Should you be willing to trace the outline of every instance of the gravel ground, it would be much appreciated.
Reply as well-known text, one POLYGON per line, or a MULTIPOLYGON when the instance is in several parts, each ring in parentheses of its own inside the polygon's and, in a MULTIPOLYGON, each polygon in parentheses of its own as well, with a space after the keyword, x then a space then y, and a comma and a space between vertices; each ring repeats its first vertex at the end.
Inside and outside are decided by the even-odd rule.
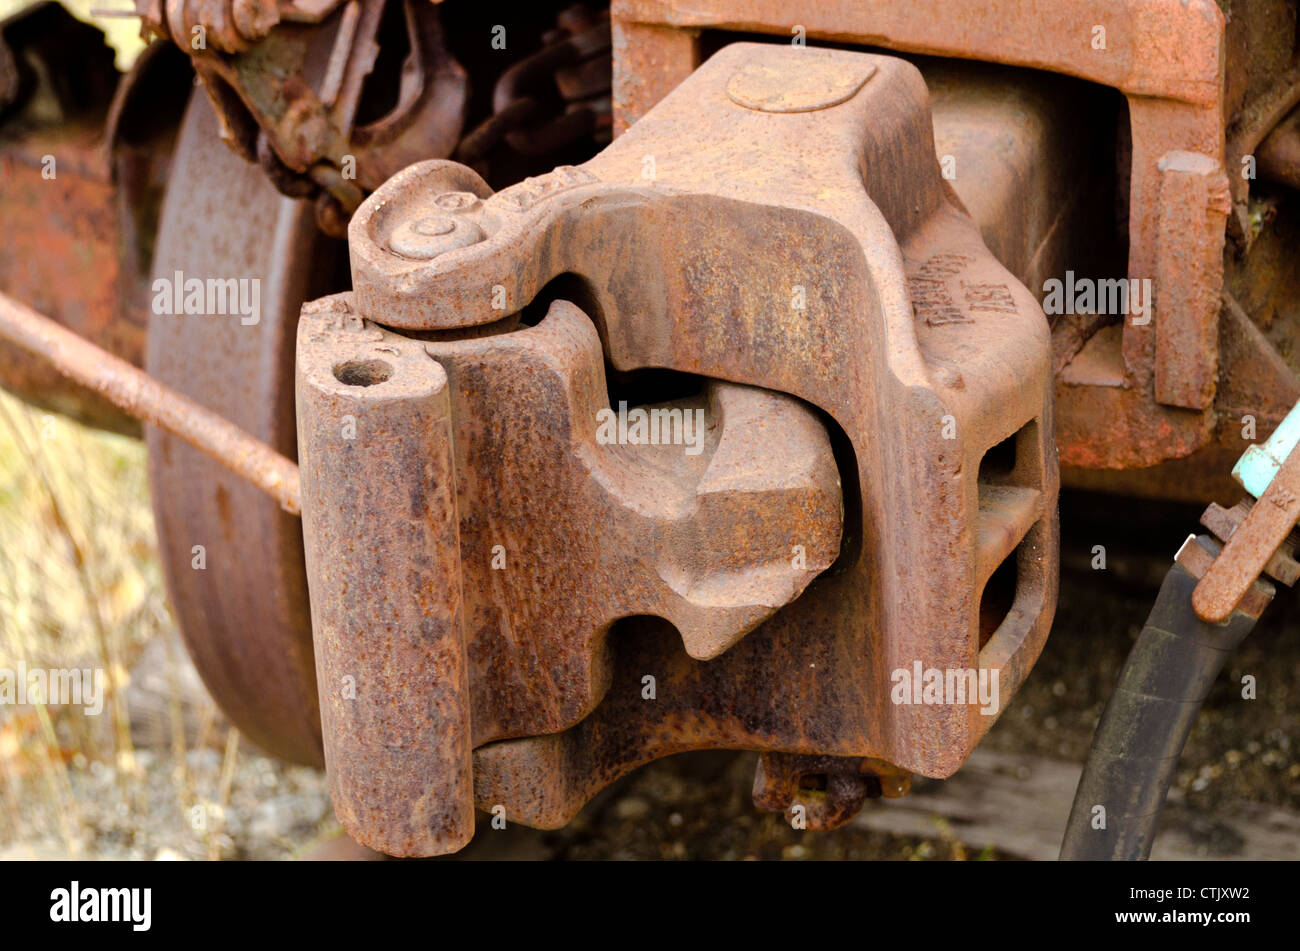
POLYGON ((338 833, 322 777, 315 769, 285 766, 259 754, 238 756, 225 806, 220 801, 223 755, 213 749, 194 749, 184 755, 184 768, 197 795, 181 799, 175 759, 148 749, 135 752, 135 769, 128 773, 96 760, 71 762, 67 771, 76 817, 83 832, 70 848, 57 827, 42 829, 39 818, 27 832, 34 836, 0 849, 0 858, 80 858, 134 860, 275 859, 292 857, 302 845, 338 833))

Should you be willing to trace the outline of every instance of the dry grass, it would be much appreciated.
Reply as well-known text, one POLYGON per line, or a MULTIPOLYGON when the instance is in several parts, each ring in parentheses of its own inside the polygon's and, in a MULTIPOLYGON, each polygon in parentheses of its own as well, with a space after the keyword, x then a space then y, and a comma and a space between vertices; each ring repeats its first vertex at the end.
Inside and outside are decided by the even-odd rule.
POLYGON ((48 789, 54 816, 42 816, 28 801, 20 814, 12 795, 5 797, 10 836, 29 833, 51 817, 66 848, 74 854, 81 850, 82 837, 66 765, 73 757, 100 758, 109 750, 125 798, 135 766, 124 697, 130 666, 148 640, 172 628, 156 560, 142 445, 120 437, 89 431, 65 419, 31 409, 7 395, 0 395, 0 668, 15 670, 21 660, 29 667, 103 670, 108 693, 102 715, 86 716, 79 707, 37 705, 5 717, 0 750, 5 789, 13 791, 22 775, 39 772, 48 789))
MULTIPOLYGON (((143 443, 86 428, 0 393, 0 669, 14 671, 22 660, 28 668, 104 670, 107 694, 101 715, 92 716, 76 705, 0 705, 0 855, 156 856, 160 851, 182 857, 215 858, 288 854, 328 819, 316 774, 279 765, 243 745, 203 695, 199 699, 201 727, 187 731, 177 670, 186 662, 177 642, 157 561, 143 443), (165 646, 171 694, 164 706, 161 749, 135 750, 127 698, 130 674, 146 647, 157 639, 165 646), (297 830, 295 835, 280 834, 276 816, 297 830), (233 798, 247 822, 230 821, 233 798), (272 819, 257 817, 267 802, 274 803, 272 819)), ((185 698, 193 718, 193 692, 185 698)))

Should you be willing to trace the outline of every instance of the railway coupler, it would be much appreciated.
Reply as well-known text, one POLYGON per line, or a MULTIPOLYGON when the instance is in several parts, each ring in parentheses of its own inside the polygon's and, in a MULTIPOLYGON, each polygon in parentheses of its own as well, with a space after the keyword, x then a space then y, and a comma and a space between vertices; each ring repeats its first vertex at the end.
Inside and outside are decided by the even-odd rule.
POLYGON ((597 791, 649 759, 714 747, 760 752, 755 801, 813 829, 846 823, 869 796, 902 794, 911 774, 944 778, 959 767, 1026 676, 1045 640, 1056 602, 1058 469, 1052 433, 1050 337, 1039 302, 990 253, 937 167, 926 87, 916 68, 897 57, 739 43, 723 49, 595 158, 495 192, 469 167, 434 159, 401 170, 363 202, 348 227, 353 290, 305 306, 297 339, 297 421, 305 542, 327 769, 337 814, 354 839, 395 856, 455 852, 473 836, 475 809, 540 829, 564 825, 597 791))

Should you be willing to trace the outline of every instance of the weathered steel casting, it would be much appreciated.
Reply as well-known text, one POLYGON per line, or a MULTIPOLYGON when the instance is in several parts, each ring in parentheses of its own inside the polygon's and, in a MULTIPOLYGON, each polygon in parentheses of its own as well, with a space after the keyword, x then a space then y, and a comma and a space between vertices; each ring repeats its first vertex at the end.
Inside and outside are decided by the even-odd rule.
MULTIPOLYGON (((1246 225, 1252 183, 1241 164, 1300 97, 1287 29, 1295 29, 1282 4, 1237 4, 1230 22, 1211 0, 932 0, 903 4, 880 0, 831 0, 798 8, 773 0, 617 0, 612 7, 615 58, 614 101, 616 131, 627 128, 696 68, 718 37, 763 33, 925 54, 1000 63, 1075 76, 1119 91, 1126 99, 1127 168, 1128 279, 1152 281, 1155 305, 1145 316, 1052 316, 1056 388, 1056 436, 1066 477, 1077 485, 1180 498, 1206 499, 1230 485, 1225 475, 1241 446, 1233 420, 1248 411, 1266 434, 1300 396, 1294 365, 1289 371, 1277 346, 1223 302, 1225 229, 1233 231, 1236 249, 1247 248, 1257 231, 1246 225)), ((1260 151, 1261 174, 1286 179, 1286 125, 1260 151)), ((952 184, 974 214, 985 189, 1001 187, 986 177, 960 173, 952 184)), ((1001 231, 1037 209, 1032 204, 990 223, 1001 231)))
MULTIPOLYGON (((318 234, 318 224, 338 232, 347 219, 332 198, 312 205, 283 199, 276 189, 302 195, 306 179, 283 164, 259 127, 246 130, 262 148, 254 166, 221 144, 221 117, 242 116, 246 106, 228 95, 214 111, 211 93, 225 87, 208 84, 182 122, 166 205, 162 210, 153 275, 171 280, 175 273, 209 279, 243 278, 261 282, 262 311, 255 325, 207 314, 155 315, 149 320, 148 372, 227 418, 289 458, 294 458, 293 339, 301 301, 346 287, 346 270, 336 266, 339 246, 318 234)), ((236 724, 264 749, 298 762, 321 763, 322 752, 301 526, 253 488, 167 433, 151 431, 148 440, 159 541, 174 613, 206 684, 236 724), (203 572, 189 569, 193 545, 205 544, 214 555, 203 572)), ((370 17, 381 5, 349 3, 313 27, 285 20, 241 54, 194 56, 238 71, 258 96, 271 96, 293 56, 314 49, 339 68, 308 76, 317 95, 336 88, 335 111, 366 97, 363 65, 373 62, 377 73, 400 77, 397 104, 381 119, 353 124, 350 145, 357 160, 358 178, 344 180, 337 156, 312 167, 340 185, 372 187, 399 164, 448 153, 456 143, 448 125, 465 93, 465 77, 440 44, 428 44, 433 5, 388 4, 410 39, 411 53, 405 69, 397 69, 398 46, 372 49, 374 20, 348 21, 358 10, 370 17), (414 37, 412 23, 426 32, 414 37), (425 108, 438 110, 432 122, 425 108)), ((504 52, 475 76, 494 80, 513 59, 504 52)), ((554 83, 589 106, 561 66, 554 83)), ((572 65, 578 79, 591 80, 591 58, 572 65)), ((561 25, 590 29, 583 19, 561 16, 561 25)), ((321 133, 321 126, 300 122, 300 129, 321 133)))
POLYGON ((309 515, 304 521, 325 739, 336 813, 358 839, 393 854, 427 854, 461 846, 473 832, 469 750, 501 737, 555 732, 586 717, 608 688, 609 627, 619 617, 651 613, 674 622, 690 655, 704 660, 724 652, 830 565, 839 549, 841 510, 837 472, 827 434, 810 411, 791 398, 724 383, 711 384, 704 398, 661 407, 665 429, 691 436, 691 444, 598 445, 594 420, 606 397, 600 342, 592 321, 571 304, 558 301, 538 327, 478 339, 432 343, 402 337, 364 322, 341 296, 307 308, 299 336, 299 450, 306 474, 309 515), (791 539, 804 545, 803 557, 791 557, 791 539))
MULTIPOLYGON (((474 801, 534 827, 563 824, 593 792, 642 762, 685 749, 725 747, 838 758, 837 775, 875 777, 871 790, 896 789, 901 773, 951 774, 994 719, 974 706, 891 703, 892 673, 920 667, 997 670, 1005 702, 1040 651, 1055 604, 1057 474, 1051 434, 1049 332, 1038 303, 991 255, 940 179, 923 79, 912 65, 884 56, 740 44, 725 48, 597 158, 494 193, 468 168, 434 160, 399 172, 359 208, 349 230, 354 292, 307 308, 299 328, 299 443, 327 765, 345 826, 359 840, 410 855, 450 850, 464 841, 469 733, 474 801), (699 458, 651 448, 593 446, 602 399, 601 354, 619 373, 657 367, 710 379, 701 408, 718 427, 699 458), (584 308, 557 301, 536 327, 519 318, 562 274, 584 308), (835 443, 845 502, 842 538, 824 474, 835 443), (786 393, 821 410, 830 441, 799 406, 786 393), (761 438, 765 454, 733 450, 761 438), (398 715, 422 697, 419 717, 398 715)), ((842 822, 861 797, 839 781, 812 821, 842 822)), ((794 793, 776 784, 767 800, 788 804, 794 793)), ((826 775, 819 759, 801 771, 826 775)))

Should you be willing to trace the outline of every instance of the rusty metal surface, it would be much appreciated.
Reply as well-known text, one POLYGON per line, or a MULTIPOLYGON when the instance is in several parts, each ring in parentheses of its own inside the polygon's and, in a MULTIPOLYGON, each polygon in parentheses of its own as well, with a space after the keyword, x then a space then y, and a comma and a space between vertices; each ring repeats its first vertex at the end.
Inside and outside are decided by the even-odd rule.
POLYGON ((258 41, 266 37, 273 27, 282 22, 301 23, 317 23, 337 7, 342 0, 208 0, 136 0, 135 6, 145 28, 158 35, 171 38, 181 45, 188 45, 200 28, 206 41, 221 52, 232 53, 245 51, 258 41))
MULTIPOLYGON (((1204 577, 1223 548, 1214 538, 1193 535, 1188 537, 1175 556, 1175 561, 1197 579, 1204 577)), ((1277 589, 1266 579, 1257 578, 1237 604, 1234 610, 1257 620, 1273 599, 1277 589)))
POLYGON ((337 314, 341 328, 346 310, 310 306, 303 321, 298 370, 298 425, 308 502, 304 531, 312 582, 312 614, 326 762, 335 812, 351 836, 363 844, 396 856, 454 851, 467 843, 474 833, 468 661, 458 560, 459 529, 448 375, 415 344, 402 349, 379 332, 362 333, 368 342, 329 339, 329 317, 337 314))
MULTIPOLYGON (((294 329, 302 300, 332 288, 334 245, 317 232, 310 204, 283 199, 255 166, 246 163, 219 141, 217 120, 202 93, 195 90, 178 141, 153 270, 160 279, 241 279, 261 282, 258 322, 245 324, 239 316, 199 313, 150 315, 146 370, 292 460, 296 458, 292 377, 294 329)), ((320 763, 320 731, 300 522, 252 486, 182 442, 152 428, 146 431, 159 547, 174 615, 206 685, 230 717, 253 742, 284 759, 320 763), (206 566, 193 568, 195 545, 204 545, 206 566)))
MULTIPOLYGON (((1188 457, 1169 460, 1155 467, 1122 470, 1062 469, 1063 482, 1079 488, 1148 497, 1204 503, 1214 499, 1230 501, 1240 495, 1240 489, 1229 473, 1248 441, 1242 430, 1246 421, 1254 422, 1257 438, 1270 434, 1300 397, 1300 378, 1278 350, 1279 342, 1284 347, 1292 324, 1279 312, 1271 338, 1254 322, 1232 295, 1224 293, 1219 329, 1220 376, 1216 402, 1216 418, 1209 443, 1188 457)), ((1118 333, 1098 333, 1057 382, 1058 389, 1077 386, 1092 352, 1102 346, 1118 347, 1118 333)), ((1246 275, 1252 294, 1281 294, 1284 300, 1293 300, 1284 281, 1279 288, 1246 275)), ((1277 276, 1293 280, 1296 276, 1283 257, 1277 276)), ((1107 372, 1108 363, 1098 360, 1099 375, 1107 372)))
MULTIPOLYGON (((327 234, 342 237, 350 216, 363 197, 394 172, 414 161, 451 155, 460 141, 458 156, 501 185, 549 168, 563 155, 582 154, 608 142, 611 127, 609 13, 578 3, 559 10, 549 28, 546 9, 528 12, 523 22, 542 26, 541 47, 520 57, 513 50, 530 48, 530 40, 476 63, 474 82, 495 86, 488 117, 475 113, 476 127, 461 140, 471 103, 470 77, 448 48, 439 5, 417 0, 325 0, 311 5, 255 0, 231 3, 136 0, 147 30, 173 39, 192 59, 222 122, 222 137, 249 161, 257 161, 284 195, 316 199, 318 223, 327 234), (186 39, 202 26, 212 42, 197 44, 186 39)), ((462 30, 467 28, 463 10, 451 19, 462 30)), ((469 40, 457 37, 463 51, 469 40)))
POLYGON ((236 427, 225 418, 202 407, 133 366, 19 302, 0 294, 0 335, 58 371, 100 395, 132 417, 159 426, 230 469, 234 474, 273 497, 287 513, 297 514, 301 512, 298 469, 296 464, 236 427))
POLYGON ((147 29, 171 38, 190 56, 221 121, 221 137, 247 160, 259 162, 284 195, 316 198, 318 223, 326 232, 342 237, 348 218, 365 195, 395 171, 418 159, 451 154, 461 134, 469 93, 465 71, 445 48, 438 7, 423 0, 346 0, 306 5, 277 4, 266 0, 237 0, 229 5, 170 0, 164 13, 148 0, 137 3, 147 29), (367 83, 380 73, 397 75, 394 99, 377 117, 366 111, 367 83), (387 17, 395 17, 404 43, 398 44, 384 28, 387 17), (190 43, 191 30, 205 26, 212 45, 190 43))
POLYGON ((1047 279, 1065 272, 1067 264, 1079 273, 1092 273, 1105 269, 1104 244, 1096 237, 1105 227, 1105 193, 1088 150, 1079 148, 1077 136, 1092 135, 1104 141, 1106 116, 1091 104, 1086 84, 1064 77, 1041 75, 1028 84, 1017 70, 992 65, 925 59, 917 63, 929 89, 937 155, 950 163, 950 182, 992 252, 1026 287, 1037 293, 1047 279))
MULTIPOLYGON (((1232 33, 1213 4, 1170 0, 1034 3, 1034 42, 1008 42, 1004 0, 938 9, 833 1, 801 16, 809 37, 1049 70, 1116 88, 1128 101, 1128 276, 1155 282, 1158 308, 1149 321, 1043 318, 1041 283, 1086 254, 1089 229, 1072 86, 963 63, 921 63, 931 95, 912 66, 890 57, 781 46, 726 46, 687 80, 720 31, 788 32, 789 13, 767 2, 628 0, 614 4, 615 118, 643 118, 597 158, 495 192, 471 168, 427 161, 382 180, 415 157, 447 153, 456 137, 421 108, 464 119, 464 76, 432 31, 426 63, 452 64, 447 84, 405 84, 399 110, 373 126, 350 128, 375 50, 349 37, 375 34, 379 6, 362 0, 310 10, 258 1, 206 7, 221 38, 200 69, 237 145, 262 171, 219 153, 212 113, 191 109, 171 204, 155 272, 263 278, 269 299, 259 327, 205 315, 153 318, 149 368, 272 447, 284 503, 294 451, 291 326, 300 299, 331 288, 306 205, 276 199, 259 174, 290 194, 334 196, 317 220, 337 234, 370 188, 350 230, 354 292, 307 306, 300 323, 298 397, 315 654, 297 524, 239 480, 160 432, 149 433, 162 543, 179 616, 208 685, 255 742, 292 759, 320 761, 316 682, 335 807, 352 835, 391 854, 434 854, 459 848, 473 831, 472 809, 505 805, 513 822, 561 825, 597 790, 647 759, 705 746, 763 750, 754 801, 828 829, 849 819, 867 796, 905 791, 908 774, 951 774, 992 721, 973 710, 889 705, 890 672, 904 667, 997 669, 1007 698, 1041 649, 1055 604, 1057 443, 1076 483, 1183 497, 1219 491, 1247 409, 1265 435, 1300 389, 1273 330, 1222 287, 1268 252, 1268 236, 1242 232, 1249 186, 1232 173, 1244 150, 1258 149, 1262 177, 1287 184, 1299 86, 1292 69, 1229 82, 1232 33), (618 375, 662 368, 704 378, 700 393, 662 405, 706 413, 710 435, 699 457, 592 443, 607 362, 618 375), (1068 42, 1101 7, 1112 29, 1108 56, 1068 42), (341 177, 335 157, 371 135, 371 161, 360 185, 341 177), (222 556, 193 572, 188 552, 215 537, 222 556), (961 176, 941 181, 934 153, 961 152, 961 176), (560 283, 579 300, 529 315, 560 283)), ((498 82, 495 111, 457 155, 480 162, 497 142, 528 155, 591 133, 605 114, 600 23, 577 18, 498 82), (564 112, 542 125, 529 91, 553 81, 564 112)), ((1290 570, 1270 542, 1286 519, 1260 504, 1250 513, 1206 512, 1231 559, 1188 549, 1209 592, 1196 610, 1227 616, 1262 568, 1290 570)), ((407 26, 437 22, 430 6, 406 4, 407 26)))
MULTIPOLYGON (((64 129, 56 143, 51 137, 7 138, 1 145, 3 167, 0 173, 0 215, 8 235, 29 235, 32 243, 22 255, 15 249, 0 256, 0 290, 58 318, 80 334, 137 365, 143 360, 145 310, 121 304, 122 284, 133 285, 133 277, 123 273, 117 194, 99 159, 98 138, 102 125, 78 130, 64 129), (54 154, 63 174, 52 181, 42 176, 43 156, 54 154), (69 274, 68 261, 80 262, 73 275, 69 274)), ((128 433, 139 433, 139 425, 83 388, 70 385, 47 365, 29 358, 21 349, 0 344, 0 385, 27 400, 100 427, 128 433)), ((128 296, 129 303, 147 299, 128 296)))
MULTIPOLYGON (((0 258, 0 289, 135 366, 142 364, 148 303, 149 256, 176 121, 169 87, 185 75, 183 57, 155 46, 144 51, 128 74, 119 77, 100 32, 75 20, 56 4, 38 4, 0 23, 0 36, 14 66, 6 108, 0 120, 0 220, 13 245, 0 258)), ((10 345, 0 345, 0 385, 35 404, 119 433, 139 434, 139 423, 101 398, 10 345)))
MULTIPOLYGON (((472 702, 474 800, 532 826, 562 824, 596 790, 641 762, 682 750, 714 746, 885 761, 904 773, 951 774, 993 720, 973 708, 890 704, 891 671, 910 666, 997 669, 1004 698, 1016 689, 1040 650, 1055 603, 1057 476, 1051 438, 1048 327, 1034 298, 994 259, 939 178, 924 84, 915 68, 894 58, 738 44, 718 53, 682 87, 598 157, 493 194, 471 170, 446 162, 425 162, 396 175, 360 208, 349 229, 354 291, 335 321, 350 330, 364 358, 312 357, 321 314, 309 309, 300 329, 299 373, 406 358, 412 333, 448 372, 453 422, 500 404, 494 367, 552 337, 583 347, 596 367, 596 336, 615 372, 658 367, 792 395, 817 407, 840 435, 845 518, 839 557, 802 595, 762 623, 752 609, 711 634, 679 609, 619 598, 585 571, 619 518, 568 531, 516 575, 491 573, 484 545, 504 538, 507 553, 548 531, 529 509, 513 509, 510 458, 533 444, 492 435, 510 419, 457 435, 458 500, 462 574, 472 702), (558 303, 535 328, 511 320, 561 273, 579 280, 590 320, 558 303), (588 641, 556 672, 554 646, 569 600, 582 609, 588 641), (1004 603, 987 583, 1008 558, 1016 570, 1004 603), (640 699, 646 674, 660 685, 653 705, 640 699), (589 635, 624 614, 608 644, 589 635)), ((315 511, 366 504, 316 480, 303 456, 313 601, 341 597, 326 567, 350 561, 311 526, 315 511)), ((566 416, 565 387, 553 383, 522 419, 541 431, 566 416)), ((543 443, 551 454, 594 430, 591 404, 543 443)), ((339 420, 319 418, 304 452, 352 452, 338 443, 339 420)), ((807 545, 808 566, 826 564, 808 531, 816 520, 783 541, 807 545)), ((743 573, 704 587, 728 601, 744 590, 743 573)), ((523 470, 535 481, 566 469, 553 460, 523 470)), ((461 786, 447 770, 425 777, 430 790, 461 786)), ((534 388, 566 364, 551 356, 545 374, 520 375, 534 388)), ((420 848, 443 851, 456 841, 430 834, 420 848)), ((318 636, 334 641, 345 631, 318 625, 318 636)), ((625 557, 647 554, 624 539, 625 557)), ((379 837, 370 814, 355 820, 379 837)), ((330 698, 344 724, 347 702, 330 698)))
POLYGON ((807 408, 790 398, 729 384, 711 383, 702 396, 658 408, 695 424, 699 453, 679 444, 601 445, 593 422, 607 400, 600 340, 589 318, 568 302, 556 302, 538 327, 450 343, 410 340, 361 321, 344 297, 319 301, 305 309, 299 337, 299 443, 306 481, 305 532, 321 684, 356 676, 356 696, 332 689, 322 695, 327 765, 340 818, 358 841, 399 854, 427 854, 459 847, 473 826, 443 815, 453 799, 472 812, 469 748, 505 737, 555 732, 589 714, 608 687, 609 628, 619 617, 650 613, 673 621, 689 654, 704 661, 722 653, 800 592, 839 552, 841 510, 838 476, 826 431, 807 408), (418 576, 419 598, 391 581, 418 576), (803 558, 791 558, 791 538, 804 546, 803 558))
POLYGON ((1198 616, 1209 622, 1221 623, 1230 616, 1287 540, 1300 517, 1300 451, 1292 450, 1262 494, 1242 521, 1226 539, 1223 550, 1209 567, 1193 591, 1192 604, 1198 616))
MULTIPOLYGON (((1045 0, 1031 4, 1000 2, 894 4, 844 1, 801 8, 796 18, 810 41, 850 43, 1058 72, 1114 88, 1127 98, 1130 142, 1127 277, 1153 281, 1156 310, 1146 322, 1056 320, 1053 333, 1058 371, 1056 426, 1063 467, 1073 482, 1142 491, 1142 474, 1118 472, 1170 462, 1148 490, 1206 497, 1224 484, 1216 464, 1234 452, 1225 446, 1221 410, 1235 405, 1216 398, 1232 373, 1223 353, 1224 322, 1217 303, 1223 284, 1224 215, 1244 219, 1250 182, 1236 173, 1239 157, 1261 140, 1295 102, 1296 85, 1285 61, 1291 50, 1246 45, 1247 35, 1276 33, 1274 3, 1236 12, 1230 24, 1214 3, 1173 0, 1045 0), (1090 46, 1097 24, 1106 24, 1106 51, 1090 46), (1010 21, 1025 22, 1029 33, 1006 31, 1010 21)), ((786 4, 734 0, 618 0, 613 4, 615 124, 621 132, 697 66, 712 34, 769 33, 791 37, 792 15, 786 4)), ((1228 341, 1242 363, 1267 361, 1273 348, 1253 335, 1228 341)), ((997 194, 999 181, 958 176, 956 185, 965 197, 980 191, 997 194)), ((1017 221, 1021 208, 1002 221, 1017 221)))
MULTIPOLYGON (((1252 503, 1243 501, 1227 510, 1215 503, 1207 507, 1201 518, 1201 523, 1220 539, 1227 542, 1249 513, 1252 503)), ((1288 586, 1294 585, 1300 578, 1300 562, 1295 561, 1296 535, 1290 534, 1264 564, 1263 573, 1288 586)))
POLYGON ((1161 176, 1159 233, 1162 246, 1175 245, 1175 251, 1159 255, 1154 283, 1159 292, 1159 320, 1155 321, 1154 385, 1157 402, 1197 410, 1208 410, 1213 403, 1218 377, 1218 322, 1222 284, 1222 261, 1231 201, 1227 177, 1218 161, 1204 154, 1172 150, 1161 157, 1157 165, 1161 176))
MULTIPOLYGON (((1069 74, 1139 95, 1199 104, 1213 103, 1221 93, 1205 78, 1216 76, 1224 18, 1215 3, 1166 0, 1032 0, 1028 5, 1000 0, 965 0, 959 3, 923 0, 903 5, 881 0, 829 0, 799 8, 798 20, 809 39, 868 44, 902 51, 1007 63, 1069 74), (1096 24, 1108 24, 1106 55, 1097 55, 1090 42, 1096 24), (1012 22, 1021 24, 1031 35, 1006 28, 1012 22)), ((617 0, 611 5, 616 35, 627 25, 630 39, 640 39, 634 29, 643 25, 697 33, 704 30, 777 33, 792 37, 791 6, 776 0, 617 0)), ((634 88, 622 88, 623 78, 616 64, 616 109, 630 125, 658 99, 643 99, 634 88)))
POLYGON ((1239 167, 1241 157, 1256 154, 1262 144, 1277 128, 1290 111, 1300 104, 1300 53, 1296 53, 1286 70, 1242 106, 1228 130, 1228 154, 1235 167, 1239 167))
POLYGON ((776 753, 760 754, 753 787, 753 800, 758 809, 786 814, 792 823, 803 822, 802 828, 825 830, 838 828, 856 816, 868 798, 884 797, 895 798, 905 795, 910 788, 910 774, 878 760, 776 753))
MULTIPOLYGON (((174 612, 206 682, 237 723, 260 745, 284 757, 305 762, 322 761, 300 526, 250 487, 176 441, 155 432, 149 441, 160 540, 174 612), (201 572, 190 568, 195 543, 223 551, 201 572)), ((256 278, 262 282, 263 313, 257 325, 243 327, 237 319, 194 315, 153 317, 149 371, 229 418, 291 458, 294 454, 291 320, 303 298, 344 286, 345 276, 333 266, 334 246, 308 235, 301 204, 284 203, 255 180, 277 162, 245 167, 219 142, 220 124, 198 107, 187 120, 185 146, 179 149, 167 231, 152 275, 170 280, 176 272, 202 279, 256 278)), ((429 135, 438 132, 420 117, 431 88, 417 68, 403 85, 400 105, 380 120, 353 128, 354 143, 398 164, 451 149, 451 143, 429 146, 429 135)), ((334 102, 357 98, 359 80, 354 70, 336 75, 334 102)), ((435 83, 442 109, 457 98, 435 83)), ((459 67, 438 53, 434 72, 459 67)), ((390 170, 374 165, 375 183, 390 170)), ((428 23, 427 11, 419 8, 417 23, 428 23)), ((147 314, 149 297, 133 313, 147 314)))

